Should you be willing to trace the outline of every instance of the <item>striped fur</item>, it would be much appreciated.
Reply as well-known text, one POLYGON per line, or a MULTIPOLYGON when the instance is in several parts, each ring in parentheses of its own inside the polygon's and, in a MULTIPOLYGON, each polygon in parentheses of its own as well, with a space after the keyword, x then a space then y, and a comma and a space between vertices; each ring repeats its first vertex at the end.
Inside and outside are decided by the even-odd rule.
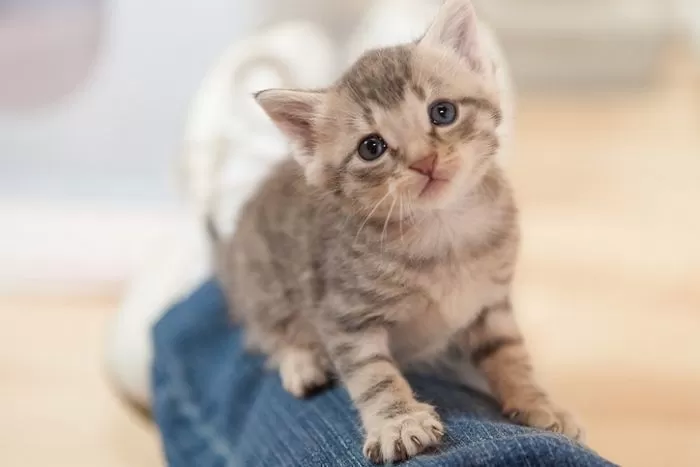
POLYGON ((503 406, 504 413, 522 423, 563 433, 575 439, 582 439, 583 433, 571 416, 551 403, 546 393, 535 381, 532 364, 513 314, 510 299, 506 298, 483 308, 475 321, 468 327, 458 334, 455 340, 465 353, 469 355, 473 363, 484 373, 492 390, 503 406))
POLYGON ((294 160, 283 161, 242 210, 234 238, 219 245, 219 276, 236 311, 236 318, 244 323, 251 346, 266 353, 278 365, 284 386, 298 397, 326 383, 333 372, 342 380, 359 412, 366 434, 365 455, 376 463, 403 460, 439 443, 444 428, 433 407, 417 401, 401 372, 403 365, 440 359, 453 341, 482 369, 504 409, 525 423, 577 435, 574 423, 552 406, 534 381, 529 358, 511 312, 509 293, 519 242, 517 211, 509 185, 497 163, 502 102, 487 61, 480 55, 473 11, 468 0, 448 0, 425 37, 420 42, 366 52, 330 89, 310 91, 267 90, 257 96, 260 103, 295 145, 294 160), (433 127, 427 110, 435 100, 450 100, 458 109, 455 123, 433 127), (368 135, 380 135, 386 143, 386 152, 372 162, 358 157, 357 146, 368 135), (410 167, 431 153, 436 161, 429 176, 410 167))

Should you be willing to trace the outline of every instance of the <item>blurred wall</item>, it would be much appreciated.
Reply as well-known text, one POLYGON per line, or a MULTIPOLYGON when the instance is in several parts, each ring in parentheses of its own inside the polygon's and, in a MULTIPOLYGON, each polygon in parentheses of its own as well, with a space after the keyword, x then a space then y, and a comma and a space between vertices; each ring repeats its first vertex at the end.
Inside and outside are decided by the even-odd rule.
POLYGON ((207 70, 230 42, 249 32, 262 20, 255 3, 235 0, 1 0, 0 9, 0 153, 0 289, 40 289, 61 290, 121 281, 141 262, 145 260, 162 235, 177 228, 167 208, 176 205, 172 180, 173 161, 179 152, 187 103, 207 70))
POLYGON ((521 90, 565 90, 601 88, 612 89, 646 86, 653 76, 664 46, 675 25, 673 2, 666 0, 528 0, 526 8, 522 0, 476 0, 483 15, 497 30, 511 65, 516 82, 521 90))
MULTIPOLYGON (((99 33, 74 38, 71 45, 77 48, 96 49, 96 54, 85 79, 75 81, 73 93, 19 110, 14 106, 0 107, 0 196, 51 198, 60 197, 111 200, 157 201, 170 198, 168 166, 179 149, 179 137, 188 100, 207 69, 226 45, 247 32, 257 20, 250 2, 226 0, 178 0, 158 1, 118 0, 53 0, 0 9, 0 23, 5 31, 23 26, 27 33, 16 32, 3 46, 34 53, 21 57, 27 65, 36 62, 34 68, 51 74, 41 76, 48 82, 55 81, 56 73, 70 68, 66 59, 72 55, 69 47, 63 48, 63 66, 52 69, 38 62, 46 59, 38 42, 44 42, 44 50, 55 48, 58 35, 71 36, 76 29, 94 27, 99 33), (37 34, 37 30, 54 31, 53 36, 37 34), (94 9, 96 14, 85 15, 80 12, 94 9), (97 43, 79 43, 80 39, 97 43)), ((4 69, 0 74, 14 74, 12 69, 4 69)))
POLYGON ((688 31, 696 52, 699 57, 700 55, 700 0, 676 0, 676 15, 681 25, 688 31))

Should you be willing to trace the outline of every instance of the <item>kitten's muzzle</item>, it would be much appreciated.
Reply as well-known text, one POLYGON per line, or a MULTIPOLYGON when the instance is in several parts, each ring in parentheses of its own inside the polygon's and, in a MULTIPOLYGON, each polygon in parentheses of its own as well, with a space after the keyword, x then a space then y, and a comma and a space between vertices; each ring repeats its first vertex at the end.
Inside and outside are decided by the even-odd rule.
POLYGON ((449 181, 449 175, 443 170, 438 170, 438 157, 436 151, 409 166, 410 169, 426 177, 420 179, 417 196, 424 199, 433 197, 439 194, 449 181))
POLYGON ((412 164, 409 168, 422 174, 427 176, 432 179, 435 170, 437 159, 437 153, 431 153, 430 155, 412 164))

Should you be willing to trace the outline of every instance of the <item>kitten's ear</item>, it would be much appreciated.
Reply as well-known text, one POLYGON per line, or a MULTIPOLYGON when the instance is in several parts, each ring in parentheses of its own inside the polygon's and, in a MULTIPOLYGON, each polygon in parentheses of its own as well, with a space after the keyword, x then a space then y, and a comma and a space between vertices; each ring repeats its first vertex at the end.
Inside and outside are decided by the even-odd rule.
POLYGON ((310 91, 275 89, 260 91, 255 96, 256 100, 286 137, 293 143, 295 147, 304 151, 306 156, 310 155, 315 145, 314 121, 324 100, 325 94, 321 91, 310 91))
POLYGON ((439 9, 436 17, 426 33, 419 43, 437 47, 446 47, 452 50, 465 59, 474 71, 486 73, 491 71, 491 67, 485 65, 489 63, 482 49, 479 39, 477 15, 471 0, 445 0, 443 4, 439 9))

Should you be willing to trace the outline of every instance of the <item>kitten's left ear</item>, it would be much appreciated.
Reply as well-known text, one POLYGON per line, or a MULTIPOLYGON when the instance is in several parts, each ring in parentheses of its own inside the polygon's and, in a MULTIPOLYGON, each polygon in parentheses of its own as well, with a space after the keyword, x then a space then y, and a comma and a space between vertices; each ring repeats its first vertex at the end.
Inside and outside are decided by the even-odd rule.
POLYGON ((322 91, 310 91, 275 89, 270 89, 255 94, 255 99, 277 126, 293 144, 296 149, 304 153, 295 155, 305 158, 311 156, 315 145, 315 120, 324 99, 325 95, 322 91))
POLYGON ((445 0, 439 10, 435 19, 419 43, 435 47, 448 48, 455 52, 467 62, 473 70, 484 74, 492 72, 492 67, 479 40, 478 22, 476 12, 470 0, 445 0))

